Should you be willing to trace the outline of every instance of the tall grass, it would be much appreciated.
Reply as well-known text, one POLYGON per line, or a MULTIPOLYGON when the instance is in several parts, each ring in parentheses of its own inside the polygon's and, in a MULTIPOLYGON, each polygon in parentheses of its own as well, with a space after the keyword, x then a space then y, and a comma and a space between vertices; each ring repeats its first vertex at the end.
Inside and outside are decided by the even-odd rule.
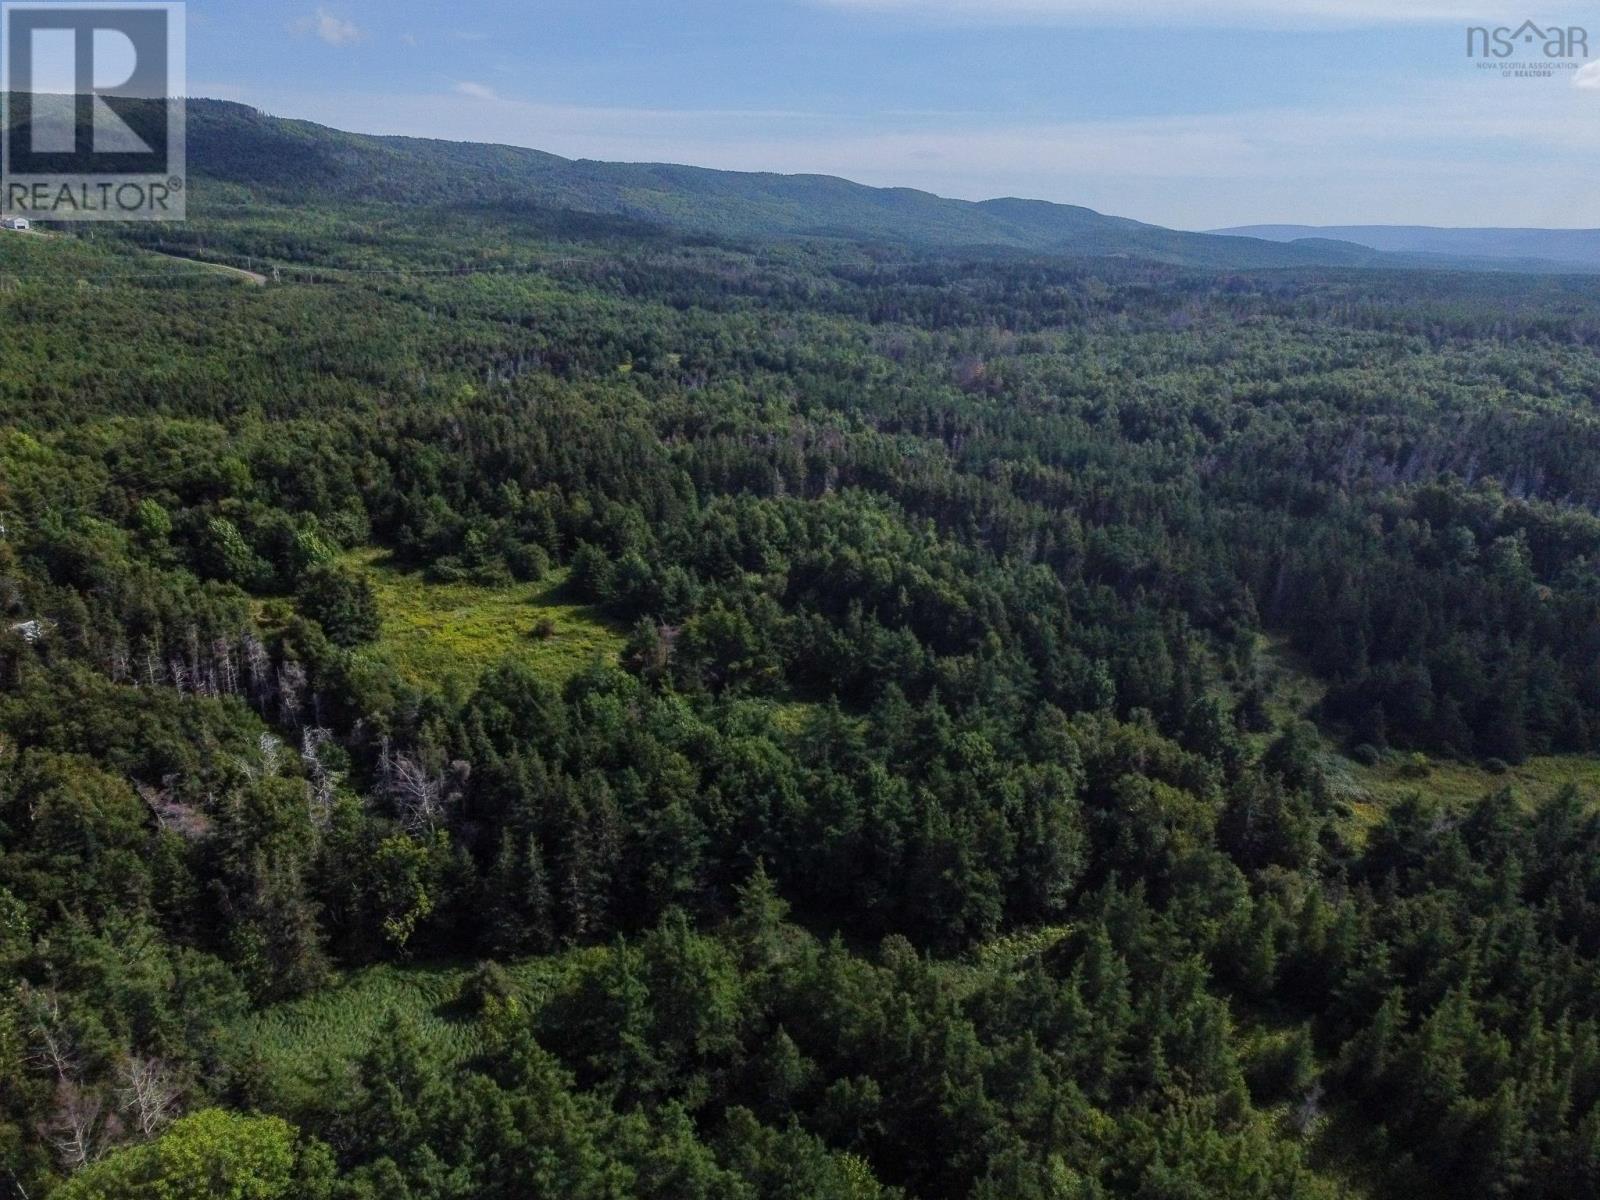
POLYGON ((360 653, 391 665, 412 684, 443 687, 452 681, 469 688, 484 670, 509 655, 559 684, 595 661, 615 661, 624 643, 623 629, 594 608, 571 598, 567 571, 555 571, 539 582, 492 586, 469 583, 435 583, 420 573, 397 569, 380 550, 367 549, 345 556, 344 564, 367 575, 373 585, 383 624, 380 640, 360 653))

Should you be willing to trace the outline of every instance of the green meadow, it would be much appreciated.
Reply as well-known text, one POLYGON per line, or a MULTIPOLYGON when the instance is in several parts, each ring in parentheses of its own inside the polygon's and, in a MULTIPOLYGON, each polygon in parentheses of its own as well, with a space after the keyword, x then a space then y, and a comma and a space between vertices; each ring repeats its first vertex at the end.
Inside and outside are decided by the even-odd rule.
POLYGON ((623 630, 593 607, 570 596, 567 571, 557 569, 538 582, 491 586, 463 582, 441 583, 428 580, 421 572, 401 570, 381 550, 367 549, 345 556, 344 564, 365 574, 373 585, 382 618, 382 633, 378 642, 359 652, 393 667, 405 678, 416 685, 441 686, 454 682, 469 688, 483 671, 506 657, 518 659, 558 684, 595 661, 615 662, 624 642, 623 630))

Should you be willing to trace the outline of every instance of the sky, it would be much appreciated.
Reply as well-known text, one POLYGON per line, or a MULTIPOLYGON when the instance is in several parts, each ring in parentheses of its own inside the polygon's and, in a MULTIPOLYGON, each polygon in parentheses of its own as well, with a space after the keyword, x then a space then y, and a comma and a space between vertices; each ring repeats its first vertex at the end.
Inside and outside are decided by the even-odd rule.
MULTIPOLYGON (((188 91, 356 131, 510 143, 578 158, 679 162, 730 169, 834 174, 877 186, 909 186, 964 199, 1017 196, 1065 202, 1188 230, 1264 222, 1600 227, 1600 6, 1518 9, 1512 0, 576 0, 192 0, 188 5, 188 91), (1516 77, 1467 56, 1469 26, 1514 28, 1533 18, 1543 27, 1585 27, 1586 41, 1551 77, 1516 77)), ((1519 48, 1507 63, 1550 60, 1519 48)))

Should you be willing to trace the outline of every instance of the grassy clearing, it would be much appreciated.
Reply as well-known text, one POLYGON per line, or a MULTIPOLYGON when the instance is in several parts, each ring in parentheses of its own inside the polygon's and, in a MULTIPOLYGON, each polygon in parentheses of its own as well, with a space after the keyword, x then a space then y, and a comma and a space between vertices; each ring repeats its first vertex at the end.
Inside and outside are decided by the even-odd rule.
POLYGON ((266 1077, 310 1086, 319 1071, 360 1056, 392 1013, 414 1020, 425 1039, 455 1061, 470 1056, 474 1035, 470 1022, 450 1010, 470 973, 467 968, 405 967, 385 965, 354 973, 309 997, 268 1008, 246 1018, 233 1032, 238 1051, 261 1060, 268 1069, 266 1077))
POLYGON ((1574 755, 1537 756, 1498 775, 1476 764, 1424 758, 1419 764, 1412 755, 1390 754, 1374 768, 1350 764, 1352 778, 1378 806, 1385 806, 1418 791, 1439 797, 1449 803, 1471 803, 1492 792, 1508 787, 1526 804, 1537 807, 1570 785, 1591 796, 1600 799, 1600 759, 1574 755))
MULTIPOLYGON (((384 965, 353 972, 313 995, 255 1012, 230 1029, 228 1042, 235 1061, 254 1060, 266 1069, 260 1074, 290 1095, 297 1091, 315 1092, 320 1080, 360 1059, 393 1014, 409 1019, 448 1066, 465 1063, 483 1050, 476 1013, 461 999, 475 969, 462 964, 445 965, 384 965)), ((506 965, 505 970, 529 1005, 541 1004, 567 976, 592 956, 606 954, 604 947, 506 965)))
POLYGON ((360 652, 395 668, 410 683, 438 687, 453 681, 469 689, 483 671, 509 655, 559 684, 596 660, 614 662, 624 643, 623 630, 592 606, 575 602, 567 593, 567 571, 555 571, 539 582, 496 587, 465 583, 433 583, 420 574, 395 568, 382 550, 367 549, 345 556, 345 564, 366 574, 373 584, 384 627, 378 643, 360 652))
MULTIPOLYGON (((1450 805, 1465 806, 1507 786, 1529 808, 1539 807, 1570 785, 1600 803, 1600 758, 1578 755, 1536 756, 1499 774, 1479 764, 1401 752, 1387 752, 1375 766, 1364 766, 1343 753, 1335 740, 1324 731, 1323 769, 1335 793, 1351 809, 1353 830, 1358 838, 1382 821, 1385 811, 1402 798, 1418 793, 1438 798, 1450 805)), ((1268 710, 1276 726, 1312 717, 1326 689, 1288 647, 1275 640, 1264 643, 1260 660, 1269 687, 1268 710)))

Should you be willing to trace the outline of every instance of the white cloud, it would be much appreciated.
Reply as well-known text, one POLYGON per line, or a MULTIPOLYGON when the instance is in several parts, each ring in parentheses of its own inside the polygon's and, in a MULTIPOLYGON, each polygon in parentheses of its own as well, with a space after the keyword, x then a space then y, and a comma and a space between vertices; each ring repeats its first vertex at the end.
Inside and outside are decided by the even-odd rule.
POLYGON ((302 17, 293 27, 299 33, 313 33, 330 46, 343 46, 360 40, 366 35, 351 21, 339 17, 320 7, 314 16, 302 17))
POLYGON ((815 4, 842 10, 987 24, 1038 24, 1163 25, 1282 28, 1311 26, 1320 27, 1380 26, 1483 20, 1501 21, 1507 16, 1506 5, 1495 0, 1215 0, 1144 0, 1131 4, 1124 0, 810 0, 815 4))
POLYGON ((470 81, 462 81, 455 84, 455 89, 458 94, 480 100, 492 101, 500 99, 493 89, 483 84, 470 81))
POLYGON ((1600 90, 1600 59, 1596 59, 1585 64, 1574 74, 1573 85, 1578 88, 1588 90, 1600 90))

